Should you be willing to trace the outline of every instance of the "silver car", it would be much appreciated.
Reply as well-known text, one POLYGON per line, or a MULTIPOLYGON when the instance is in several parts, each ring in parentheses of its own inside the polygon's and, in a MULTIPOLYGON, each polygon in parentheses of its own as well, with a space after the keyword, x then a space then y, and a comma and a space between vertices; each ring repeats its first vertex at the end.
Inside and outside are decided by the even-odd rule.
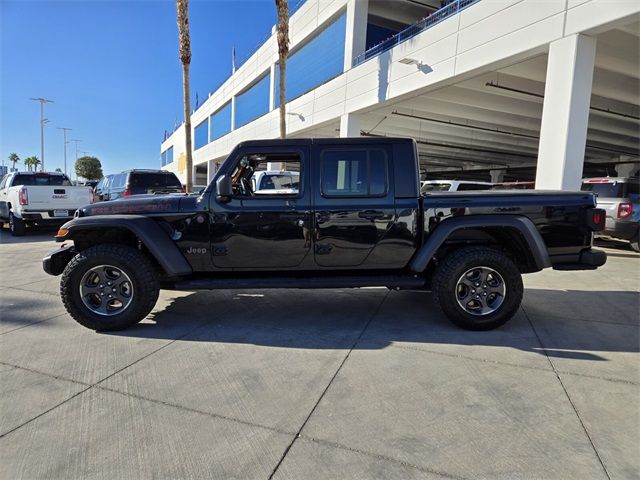
POLYGON ((639 238, 640 220, 640 179, 636 177, 601 177, 583 179, 581 190, 593 192, 597 197, 597 206, 606 211, 606 225, 602 235, 617 239, 630 241, 633 251, 640 252, 639 238))

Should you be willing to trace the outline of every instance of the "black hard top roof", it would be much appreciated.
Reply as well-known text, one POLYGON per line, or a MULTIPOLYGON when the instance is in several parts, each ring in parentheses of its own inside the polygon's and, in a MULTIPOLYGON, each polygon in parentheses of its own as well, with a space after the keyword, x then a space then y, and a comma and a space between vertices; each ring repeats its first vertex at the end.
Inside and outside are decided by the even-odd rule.
POLYGON ((411 143, 415 141, 411 138, 391 137, 349 137, 345 138, 297 138, 251 140, 240 142, 236 147, 245 147, 256 146, 260 147, 279 146, 309 145, 313 144, 324 145, 324 144, 357 145, 388 144, 393 143, 411 143))

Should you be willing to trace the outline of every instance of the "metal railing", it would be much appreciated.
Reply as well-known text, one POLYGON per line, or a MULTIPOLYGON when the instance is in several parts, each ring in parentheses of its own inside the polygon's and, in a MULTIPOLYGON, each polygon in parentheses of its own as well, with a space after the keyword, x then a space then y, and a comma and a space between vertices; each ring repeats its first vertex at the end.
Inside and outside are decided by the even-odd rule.
POLYGON ((455 0, 436 11, 382 42, 367 50, 353 60, 354 67, 365 61, 382 53, 411 38, 444 20, 457 14, 464 9, 481 0, 455 0))

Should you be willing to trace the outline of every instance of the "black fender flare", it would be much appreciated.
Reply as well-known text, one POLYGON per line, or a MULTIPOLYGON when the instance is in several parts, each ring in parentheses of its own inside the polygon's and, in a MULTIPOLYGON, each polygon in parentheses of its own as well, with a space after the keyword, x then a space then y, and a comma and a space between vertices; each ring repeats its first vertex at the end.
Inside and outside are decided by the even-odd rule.
POLYGON ((157 222, 148 217, 139 215, 99 215, 87 217, 78 217, 64 224, 61 228, 69 231, 65 236, 56 236, 57 241, 71 240, 81 231, 111 228, 124 229, 129 231, 137 237, 153 256, 169 277, 182 276, 192 274, 192 268, 178 247, 157 222))
POLYGON ((423 246, 416 252, 409 265, 410 270, 414 272, 423 272, 438 250, 451 234, 458 230, 470 228, 503 227, 516 229, 522 235, 528 246, 537 268, 541 270, 552 266, 546 245, 532 221, 526 217, 518 215, 479 215, 477 216, 454 217, 442 221, 427 238, 423 246))

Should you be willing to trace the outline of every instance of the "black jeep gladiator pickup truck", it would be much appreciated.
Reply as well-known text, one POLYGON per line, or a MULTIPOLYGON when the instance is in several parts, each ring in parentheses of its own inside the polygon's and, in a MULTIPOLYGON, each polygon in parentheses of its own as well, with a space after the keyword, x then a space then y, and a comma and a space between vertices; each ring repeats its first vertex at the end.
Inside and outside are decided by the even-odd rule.
POLYGON ((487 330, 503 325, 517 312, 524 292, 521 275, 551 267, 564 270, 597 268, 606 262, 606 254, 592 248, 592 233, 603 229, 606 215, 596 207, 594 195, 586 192, 494 191, 439 192, 420 195, 418 153, 412 139, 372 138, 302 139, 251 141, 240 143, 230 154, 204 192, 199 195, 143 195, 85 206, 56 233, 57 242, 68 242, 42 260, 45 272, 61 276, 61 296, 67 310, 80 324, 99 331, 123 329, 144 319, 155 305, 160 289, 338 288, 380 286, 395 289, 431 289, 436 302, 450 320, 466 329, 487 330))

